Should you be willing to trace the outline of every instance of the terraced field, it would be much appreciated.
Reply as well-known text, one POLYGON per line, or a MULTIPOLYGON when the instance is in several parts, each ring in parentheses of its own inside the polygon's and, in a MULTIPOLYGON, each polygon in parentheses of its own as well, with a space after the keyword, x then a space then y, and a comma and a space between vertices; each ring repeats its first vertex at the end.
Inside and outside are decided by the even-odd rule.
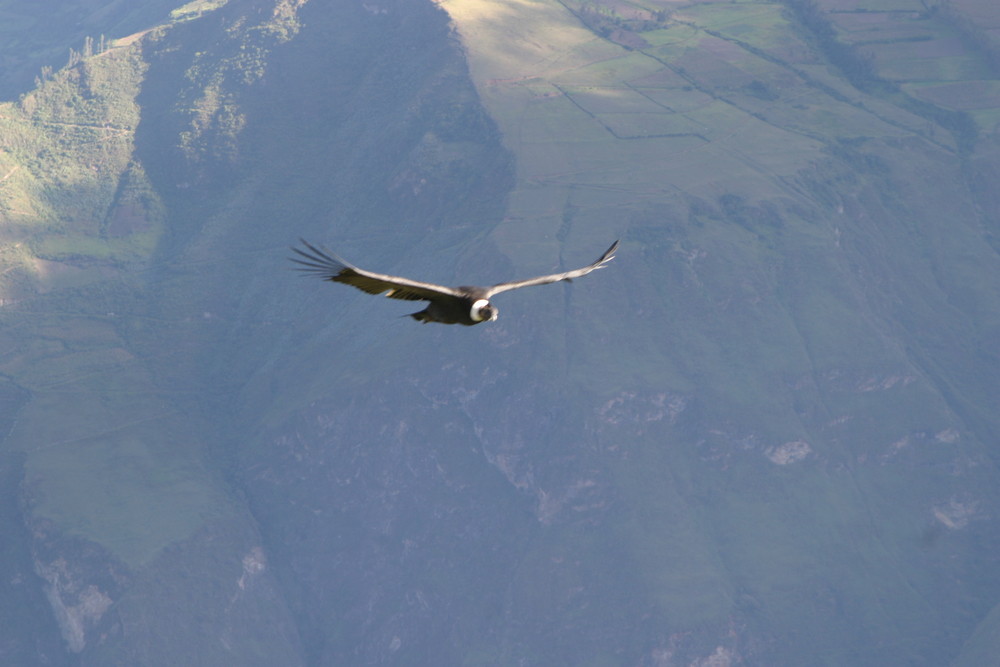
POLYGON ((164 3, 155 19, 124 2, 59 4, 47 33, 38 14, 0 0, 9 100, 0 105, 0 411, 3 534, 19 536, 0 556, 0 662, 196 664, 442 664, 981 665, 998 650, 1000 476, 996 451, 1000 280, 997 10, 986 0, 667 1, 471 0, 341 3, 241 0, 164 3), (328 244, 365 267, 442 282, 502 280, 580 264, 621 237, 616 262, 585 280, 507 295, 498 322, 473 328, 414 326, 395 302, 298 279, 288 269, 287 246, 300 236, 328 244), (45 59, 74 43, 68 67, 45 59))

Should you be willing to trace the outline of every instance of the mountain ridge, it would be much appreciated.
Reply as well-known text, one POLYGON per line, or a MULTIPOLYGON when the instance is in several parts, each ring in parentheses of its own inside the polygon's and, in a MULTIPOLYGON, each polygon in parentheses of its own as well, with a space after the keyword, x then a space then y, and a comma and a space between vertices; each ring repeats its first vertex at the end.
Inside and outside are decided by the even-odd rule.
POLYGON ((2 367, 11 424, 0 461, 19 493, 3 495, 0 520, 25 536, 2 560, 13 582, 0 614, 14 619, 13 604, 28 603, 33 616, 4 633, 4 659, 69 664, 223 662, 250 664, 805 664, 813 661, 973 665, 996 644, 996 415, 998 270, 993 176, 998 173, 989 32, 966 44, 953 38, 961 17, 986 10, 969 0, 932 12, 917 1, 854 12, 844 2, 591 4, 476 0, 342 4, 232 0, 173 8, 175 22, 47 75, 37 88, 0 108, 0 211, 5 222, 2 367), (497 323, 465 331, 412 325, 397 304, 296 279, 285 248, 301 236, 327 244, 364 266, 449 283, 555 271, 622 236, 615 264, 585 281, 508 295, 497 323))

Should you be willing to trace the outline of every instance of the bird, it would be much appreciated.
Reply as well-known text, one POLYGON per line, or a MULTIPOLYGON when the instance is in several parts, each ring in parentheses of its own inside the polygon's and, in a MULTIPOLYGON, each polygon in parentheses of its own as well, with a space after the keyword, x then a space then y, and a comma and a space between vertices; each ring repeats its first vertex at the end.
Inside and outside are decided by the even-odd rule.
POLYGON ((290 248, 299 256, 289 258, 300 265, 297 270, 334 282, 347 284, 373 295, 384 294, 389 298, 411 301, 427 301, 429 305, 423 310, 408 315, 421 323, 459 324, 470 326, 498 319, 498 310, 490 298, 500 293, 520 288, 563 281, 569 282, 603 267, 612 260, 619 244, 618 239, 594 262, 579 269, 522 280, 499 283, 488 287, 468 286, 449 287, 360 269, 342 259, 325 247, 321 248, 299 239, 304 248, 294 247, 290 248))

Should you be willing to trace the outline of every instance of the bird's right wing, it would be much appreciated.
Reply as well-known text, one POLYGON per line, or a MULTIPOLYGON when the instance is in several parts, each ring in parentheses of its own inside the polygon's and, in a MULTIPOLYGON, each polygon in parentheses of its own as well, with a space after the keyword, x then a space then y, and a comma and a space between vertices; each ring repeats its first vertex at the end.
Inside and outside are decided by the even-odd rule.
POLYGON ((412 280, 406 278, 371 272, 356 267, 341 259, 327 249, 320 249, 301 239, 306 249, 292 248, 301 258, 290 258, 295 262, 303 266, 299 270, 319 276, 327 280, 350 285, 370 294, 384 294, 390 298, 404 300, 431 300, 443 297, 459 297, 460 293, 449 287, 412 280))
POLYGON ((603 255, 590 265, 577 269, 565 272, 536 277, 534 278, 497 284, 487 288, 486 293, 490 296, 506 291, 530 286, 553 283, 560 281, 571 281, 603 267, 614 258, 614 254, 620 242, 616 240, 603 255))

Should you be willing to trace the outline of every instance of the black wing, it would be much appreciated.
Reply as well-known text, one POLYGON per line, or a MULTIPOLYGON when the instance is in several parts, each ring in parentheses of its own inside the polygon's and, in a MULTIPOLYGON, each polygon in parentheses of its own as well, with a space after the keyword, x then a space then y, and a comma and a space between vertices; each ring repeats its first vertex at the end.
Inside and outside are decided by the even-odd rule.
POLYGON ((585 275, 597 269, 603 268, 606 264, 614 258, 614 254, 619 244, 617 239, 600 258, 588 266, 578 269, 561 273, 547 275, 524 280, 502 283, 486 288, 487 298, 502 292, 529 286, 545 284, 561 281, 568 281, 585 275))
POLYGON ((300 239, 306 250, 294 247, 291 249, 302 258, 290 258, 295 262, 303 266, 299 270, 317 275, 325 279, 350 285, 370 294, 380 294, 385 292, 387 297, 404 300, 432 300, 444 297, 455 297, 461 295, 454 288, 411 280, 406 278, 370 272, 356 267, 341 259, 325 248, 320 249, 300 239))

